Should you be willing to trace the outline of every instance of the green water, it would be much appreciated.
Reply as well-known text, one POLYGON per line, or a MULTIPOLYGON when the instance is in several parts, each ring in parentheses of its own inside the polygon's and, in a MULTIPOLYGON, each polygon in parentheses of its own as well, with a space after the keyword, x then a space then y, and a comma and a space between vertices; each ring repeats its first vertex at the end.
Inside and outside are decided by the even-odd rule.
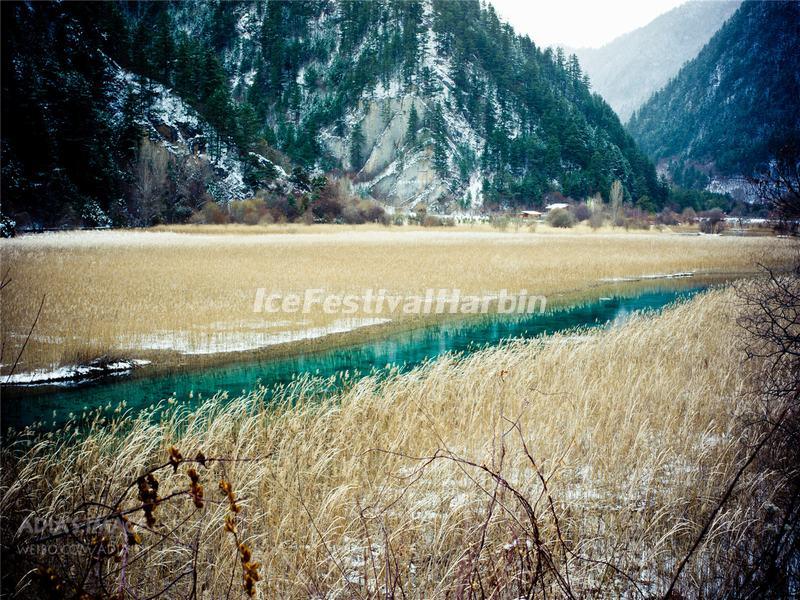
POLYGON ((307 373, 328 377, 344 371, 366 373, 392 365, 407 369, 448 352, 467 353, 514 338, 529 338, 574 328, 607 326, 624 320, 635 311, 659 309, 677 300, 687 298, 707 288, 710 283, 687 279, 656 283, 645 289, 620 286, 612 296, 546 313, 512 317, 499 315, 469 321, 453 322, 395 334, 369 342, 281 359, 262 360, 162 375, 112 378, 90 384, 4 388, 1 417, 3 432, 9 427, 17 428, 40 421, 48 428, 66 421, 69 414, 110 404, 114 407, 124 400, 130 410, 142 408, 174 395, 182 401, 192 396, 194 403, 224 390, 235 396, 254 387, 259 380, 266 387, 288 383, 298 376, 307 373))

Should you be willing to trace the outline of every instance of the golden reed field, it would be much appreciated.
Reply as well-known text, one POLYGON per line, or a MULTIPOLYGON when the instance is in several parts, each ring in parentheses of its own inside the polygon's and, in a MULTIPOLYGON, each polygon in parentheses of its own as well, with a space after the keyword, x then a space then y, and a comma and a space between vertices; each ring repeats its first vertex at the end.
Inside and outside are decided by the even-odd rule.
POLYGON ((789 241, 770 237, 683 236, 665 233, 556 232, 552 230, 493 232, 484 227, 433 231, 417 228, 311 226, 251 228, 252 235, 240 235, 241 226, 139 231, 77 232, 38 235, 0 241, 1 272, 11 281, 2 289, 2 373, 6 375, 19 355, 16 374, 82 363, 101 357, 148 359, 161 366, 219 359, 237 352, 276 352, 301 345, 313 348, 349 334, 409 326, 420 317, 404 315, 327 314, 316 304, 310 313, 253 313, 257 288, 289 293, 315 288, 331 293, 363 294, 366 288, 383 289, 395 294, 422 294, 426 289, 457 288, 465 294, 488 295, 503 289, 547 296, 550 306, 583 295, 595 295, 602 279, 683 272, 752 272, 757 261, 779 264, 791 253, 789 241))
MULTIPOLYGON (((74 579, 145 597, 164 591, 171 597, 239 597, 249 591, 263 598, 651 597, 664 593, 675 569, 760 431, 743 426, 743 419, 758 409, 748 383, 761 367, 759 360, 743 361, 737 296, 729 288, 709 292, 654 316, 637 316, 620 327, 511 343, 462 358, 449 357, 385 380, 360 379, 333 396, 318 398, 314 381, 302 380, 268 404, 263 390, 226 402, 210 402, 193 415, 176 406, 170 418, 124 417, 112 407, 98 413, 88 431, 69 427, 59 435, 23 435, 4 449, 0 500, 7 538, 42 530, 42 523, 106 523, 102 515, 116 514, 111 529, 56 531, 52 540, 64 544, 47 572, 29 573, 26 558, 6 560, 5 570, 20 576, 17 587, 40 585, 65 594, 74 579)), ((182 241, 125 234, 133 242, 117 266, 134 277, 103 297, 128 300, 129 314, 141 310, 157 288, 168 289, 172 265, 139 260, 165 256, 165 244, 183 266, 199 255, 208 271, 179 280, 198 290, 233 282, 228 263, 255 283, 265 267, 290 253, 298 258, 298 274, 322 273, 322 265, 361 263, 352 276, 361 285, 377 258, 396 258, 383 272, 395 282, 410 282, 414 256, 421 276, 435 282, 449 271, 428 255, 450 256, 467 251, 462 238, 355 238, 348 251, 315 253, 302 238, 273 246, 264 241, 256 258, 251 245, 203 238, 182 241)), ((458 274, 464 285, 497 285, 499 272, 525 282, 528 269, 555 287, 558 277, 545 263, 559 254, 570 259, 560 270, 569 286, 579 286, 600 275, 692 268, 744 268, 746 252, 765 251, 765 242, 635 237, 572 241, 494 236, 470 241, 476 272, 458 274)), ((777 490, 770 470, 746 473, 682 573, 675 597, 716 597, 736 561, 743 561, 777 490)), ((77 303, 84 315, 108 314, 77 301, 100 291, 93 282, 97 272, 110 273, 115 263, 102 257, 103 244, 118 244, 115 236, 99 236, 92 247, 85 238, 66 236, 59 254, 37 239, 35 247, 53 263, 87 265, 85 285, 65 288, 61 299, 77 303)), ((22 243, 14 252, 67 281, 71 272, 37 262, 35 251, 22 243)), ((34 293, 43 277, 25 282, 34 293)), ((347 285, 331 273, 326 282, 347 285)))

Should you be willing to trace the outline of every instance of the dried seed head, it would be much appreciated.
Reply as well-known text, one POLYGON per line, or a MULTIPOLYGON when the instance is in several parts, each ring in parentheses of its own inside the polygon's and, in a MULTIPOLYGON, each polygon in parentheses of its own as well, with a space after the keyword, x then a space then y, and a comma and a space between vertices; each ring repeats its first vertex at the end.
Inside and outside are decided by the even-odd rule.
POLYGON ((239 549, 241 557, 241 561, 244 563, 249 563, 252 557, 252 553, 249 547, 244 543, 239 544, 239 549))
POLYGON ((234 518, 232 515, 228 514, 225 518, 225 530, 231 533, 236 533, 236 526, 234 518))
POLYGON ((148 526, 152 527, 156 522, 153 512, 158 502, 158 481, 151 473, 144 477, 140 477, 137 481, 138 491, 138 497, 142 504, 142 509, 145 515, 148 526))
POLYGON ((203 497, 204 492, 202 485, 197 484, 193 490, 193 496, 194 504, 196 508, 201 508, 204 506, 203 497))
POLYGON ((202 508, 204 504, 203 500, 204 492, 203 486, 199 482, 199 476, 197 472, 194 468, 190 468, 187 473, 190 479, 190 494, 193 498, 194 504, 196 508, 202 508))
POLYGON ((146 480, 148 484, 156 493, 159 487, 159 482, 152 473, 146 476, 146 480))
POLYGON ((168 449, 169 455, 169 464, 173 465, 174 472, 176 472, 178 466, 183 460, 182 454, 173 446, 170 446, 169 451, 168 449))
POLYGON ((227 497, 229 505, 231 512, 236 513, 240 513, 240 508, 236 502, 236 499, 230 483, 224 480, 222 480, 219 485, 220 488, 227 497))
POLYGON ((129 531, 127 534, 127 541, 128 545, 132 546, 136 545, 141 544, 141 535, 137 532, 129 531))
POLYGON ((248 562, 243 563, 243 572, 244 588, 248 595, 252 597, 255 595, 255 584, 260 580, 260 576, 257 570, 261 567, 260 563, 253 563, 248 561, 248 562))

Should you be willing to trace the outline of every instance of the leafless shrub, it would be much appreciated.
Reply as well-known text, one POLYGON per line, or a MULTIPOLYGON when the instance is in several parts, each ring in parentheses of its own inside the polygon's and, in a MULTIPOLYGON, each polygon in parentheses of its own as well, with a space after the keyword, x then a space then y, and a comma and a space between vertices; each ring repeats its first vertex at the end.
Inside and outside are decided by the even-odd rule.
POLYGON ((650 228, 650 218, 648 213, 637 207, 625 207, 624 212, 624 219, 623 224, 626 230, 637 229, 646 230, 650 228))
POLYGON ((687 224, 694 224, 697 219, 697 215, 695 211, 692 207, 686 207, 681 213, 681 222, 687 224))
POLYGON ((725 230, 725 214, 720 208, 714 208, 710 210, 701 212, 700 215, 699 227, 701 232, 709 234, 718 234, 725 230))
POLYGON ((780 272, 765 267, 762 279, 739 284, 736 291, 742 308, 738 322, 745 334, 744 349, 747 357, 761 366, 749 393, 752 397, 754 409, 744 414, 741 420, 742 437, 753 442, 741 459, 740 467, 705 522, 689 552, 679 564, 667 593, 667 598, 676 589, 682 570, 713 527, 716 520, 737 492, 737 488, 744 479, 763 480, 763 484, 747 487, 761 506, 746 538, 721 541, 729 547, 729 567, 724 578, 717 583, 717 589, 726 597, 745 598, 790 597, 800 584, 800 260, 790 271, 780 272))
POLYGON ((193 214, 190 220, 192 223, 199 224, 224 224, 230 222, 230 215, 219 204, 212 200, 210 200, 205 203, 201 209, 193 214))
POLYGON ((592 212, 586 202, 582 202, 571 206, 569 208, 577 222, 581 222, 590 219, 592 212))
POLYGON ((789 595, 800 586, 800 258, 791 270, 782 273, 766 267, 764 277, 752 285, 740 286, 739 296, 745 310, 739 324, 748 334, 746 350, 751 358, 763 361, 763 367, 755 393, 760 401, 761 410, 747 416, 753 427, 769 428, 763 450, 756 455, 755 461, 758 471, 772 473, 775 495, 764 511, 764 532, 748 568, 743 570, 743 580, 738 582, 748 597, 780 597, 789 595))
POLYGON ((599 229, 604 225, 605 217, 601 208, 595 208, 592 213, 589 219, 589 223, 592 229, 597 230, 599 229))
POLYGON ((15 581, 15 592, 26 597, 81 598, 137 598, 144 592, 148 598, 198 598, 207 584, 205 555, 209 546, 219 557, 227 533, 233 542, 227 563, 213 566, 220 569, 230 569, 230 583, 223 597, 255 596, 261 565, 253 560, 253 552, 241 530, 244 524, 241 505, 232 484, 227 479, 225 464, 249 459, 208 458, 199 449, 191 459, 171 445, 166 462, 146 469, 130 480, 107 480, 100 490, 89 484, 73 496, 84 499, 56 515, 42 518, 24 510, 24 488, 11 486, 4 498, 4 578, 15 581), (223 499, 218 499, 203 485, 218 480, 223 499))
POLYGON ((560 228, 569 228, 573 227, 575 223, 575 219, 572 213, 566 209, 554 208, 547 213, 546 219, 548 224, 553 227, 560 228))
POLYGON ((198 210, 209 201, 213 200, 207 190, 209 181, 213 179, 212 167, 206 160, 190 155, 175 158, 171 171, 171 179, 174 187, 173 194, 176 207, 174 219, 180 222, 184 221, 190 216, 192 212, 198 210))
POLYGON ((656 217, 656 222, 663 225, 670 226, 677 225, 679 221, 678 219, 678 215, 668 208, 664 208, 656 217))

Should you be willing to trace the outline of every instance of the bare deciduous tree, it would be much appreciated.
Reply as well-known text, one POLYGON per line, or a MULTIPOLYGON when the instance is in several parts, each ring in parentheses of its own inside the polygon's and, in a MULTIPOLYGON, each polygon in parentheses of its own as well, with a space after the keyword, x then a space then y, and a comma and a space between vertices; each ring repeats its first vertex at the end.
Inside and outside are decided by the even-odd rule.
POLYGON ((208 181, 213 177, 212 168, 208 161, 188 154, 176 160, 173 171, 176 205, 183 207, 192 212, 200 210, 208 201, 213 200, 207 190, 208 181))
POLYGON ((169 156, 167 151, 164 147, 144 138, 140 144, 132 170, 133 180, 130 197, 129 212, 138 225, 151 225, 160 220, 164 213, 166 206, 166 197, 168 190, 168 174, 169 156))
POLYGON ((790 140, 783 144, 776 153, 775 158, 764 172, 752 179, 760 201, 769 209, 774 218, 778 220, 781 230, 797 234, 800 217, 800 140, 790 140))
POLYGON ((615 180, 612 184, 610 191, 610 202, 611 220, 612 224, 616 225, 621 213, 621 210, 623 198, 623 188, 620 180, 615 180))

